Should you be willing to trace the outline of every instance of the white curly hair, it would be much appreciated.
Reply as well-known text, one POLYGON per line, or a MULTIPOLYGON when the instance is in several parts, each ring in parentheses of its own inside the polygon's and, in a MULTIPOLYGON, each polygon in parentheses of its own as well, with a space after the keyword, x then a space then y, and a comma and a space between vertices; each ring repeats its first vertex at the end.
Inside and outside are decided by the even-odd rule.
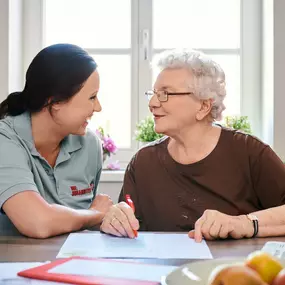
POLYGON ((226 109, 223 101, 226 95, 225 80, 225 74, 222 68, 214 61, 203 53, 192 49, 173 49, 171 50, 167 50, 157 55, 152 64, 156 66, 161 70, 168 68, 188 68, 194 76, 193 85, 188 87, 193 88, 195 96, 200 99, 213 99, 213 105, 211 111, 212 120, 222 120, 222 112, 226 109))

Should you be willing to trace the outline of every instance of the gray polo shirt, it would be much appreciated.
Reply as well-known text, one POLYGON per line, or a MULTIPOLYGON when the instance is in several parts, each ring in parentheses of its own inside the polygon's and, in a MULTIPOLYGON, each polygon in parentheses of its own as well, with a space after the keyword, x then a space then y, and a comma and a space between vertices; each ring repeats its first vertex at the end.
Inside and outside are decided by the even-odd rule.
POLYGON ((24 113, 14 117, 7 117, 0 121, 0 210, 6 200, 18 193, 27 190, 32 190, 39 193, 49 203, 56 203, 76 209, 87 209, 90 205, 95 195, 102 168, 102 156, 101 143, 99 139, 96 135, 89 131, 84 136, 68 135, 62 142, 59 154, 53 169, 48 163, 37 151, 35 147, 32 135, 30 113, 24 113))

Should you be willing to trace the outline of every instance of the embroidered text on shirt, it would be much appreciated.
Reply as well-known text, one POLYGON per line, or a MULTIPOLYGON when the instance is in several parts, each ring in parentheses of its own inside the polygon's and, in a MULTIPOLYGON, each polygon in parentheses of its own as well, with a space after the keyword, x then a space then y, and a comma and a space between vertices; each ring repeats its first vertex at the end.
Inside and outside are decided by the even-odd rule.
POLYGON ((90 187, 85 189, 81 189, 79 190, 78 191, 77 186, 70 186, 72 192, 72 196, 74 196, 83 195, 87 193, 91 193, 92 190, 94 185, 92 184, 90 184, 90 187))

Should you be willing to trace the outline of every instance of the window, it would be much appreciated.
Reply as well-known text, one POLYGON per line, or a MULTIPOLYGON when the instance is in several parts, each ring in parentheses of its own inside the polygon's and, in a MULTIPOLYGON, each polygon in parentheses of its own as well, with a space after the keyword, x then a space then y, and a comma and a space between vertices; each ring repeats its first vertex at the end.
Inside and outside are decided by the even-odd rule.
POLYGON ((209 55, 222 66, 226 74, 227 85, 226 110, 227 114, 240 114, 240 17, 240 0, 214 0, 177 0, 173 1, 157 0, 153 0, 153 54, 167 48, 176 48, 191 47, 203 51, 209 55))
POLYGON ((99 97, 102 107, 102 112, 95 114, 90 127, 102 126, 112 137, 119 147, 127 149, 131 147, 131 41, 131 0, 84 0, 80 1, 76 0, 49 0, 45 2, 45 45, 49 45, 57 43, 70 43, 78 45, 82 47, 92 55, 98 64, 98 69, 100 73, 101 83, 99 97))
MULTIPOLYGON (((101 125, 110 133, 119 146, 120 150, 116 157, 122 164, 127 163, 139 145, 133 139, 136 123, 149 114, 144 92, 152 87, 157 71, 150 68, 150 63, 154 55, 168 48, 183 47, 189 47, 200 50, 209 55, 221 65, 226 74, 227 88, 226 109, 225 114, 244 114, 250 116, 255 134, 258 135, 260 108, 259 102, 260 86, 260 44, 261 14, 260 1, 234 0, 119 0, 42 0, 40 10, 35 8, 36 3, 29 1, 27 5, 37 13, 41 12, 42 30, 41 38, 43 46, 61 42, 67 42, 79 45, 88 51, 98 63, 101 80, 101 88, 99 94, 103 109, 101 113, 95 114, 91 126, 95 127, 101 125)), ((34 27, 25 26, 26 33, 35 35, 34 27)))

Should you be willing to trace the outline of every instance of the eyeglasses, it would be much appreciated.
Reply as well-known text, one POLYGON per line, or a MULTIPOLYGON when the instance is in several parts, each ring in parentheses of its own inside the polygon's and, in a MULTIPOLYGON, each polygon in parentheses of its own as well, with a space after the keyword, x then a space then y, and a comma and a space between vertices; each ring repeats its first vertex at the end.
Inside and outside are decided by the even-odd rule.
POLYGON ((145 91, 145 96, 146 94, 148 100, 150 101, 152 97, 156 94, 159 101, 162 102, 167 102, 168 100, 168 96, 177 95, 192 95, 195 93, 191 92, 170 92, 163 90, 151 90, 146 92, 145 91))

